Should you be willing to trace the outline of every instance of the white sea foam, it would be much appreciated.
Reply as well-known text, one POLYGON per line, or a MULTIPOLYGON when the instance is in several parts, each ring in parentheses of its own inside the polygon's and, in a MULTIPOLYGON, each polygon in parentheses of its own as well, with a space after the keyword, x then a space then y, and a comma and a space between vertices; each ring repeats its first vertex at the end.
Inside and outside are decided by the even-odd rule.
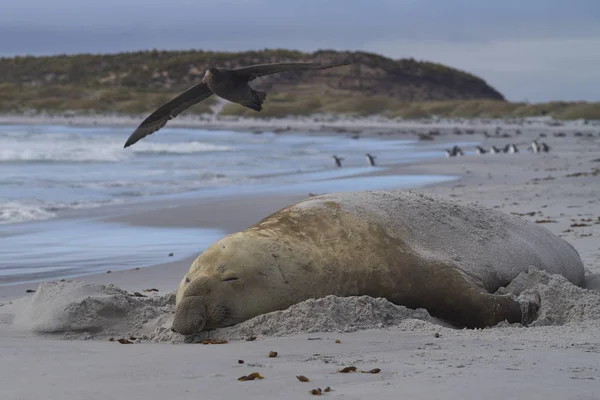
POLYGON ((13 201, 9 202, 0 203, 0 224, 6 224, 48 219, 55 217, 56 213, 49 211, 42 205, 30 204, 25 204, 22 202, 13 201))
POLYGON ((117 162, 128 158, 128 154, 120 154, 113 150, 104 148, 96 148, 92 149, 88 148, 72 146, 58 146, 50 144, 38 144, 33 146, 23 143, 24 144, 8 148, 0 149, 0 161, 9 162, 74 162, 117 162))
POLYGON ((39 220, 46 220, 56 217, 59 211, 70 209, 76 209, 93 208, 111 204, 118 204, 124 201, 121 199, 101 200, 81 202, 77 201, 61 203, 59 202, 50 202, 31 199, 20 201, 14 200, 4 201, 0 200, 0 224, 8 224, 25 222, 39 220))
POLYGON ((49 133, 45 134, 29 133, 0 132, 0 162, 117 162, 129 159, 138 154, 185 154, 232 150, 229 146, 211 144, 198 141, 167 143, 141 142, 130 150, 123 150, 123 141, 113 137, 100 137, 63 133, 49 133))
POLYGON ((143 153, 166 154, 185 154, 206 152, 215 151, 230 151, 232 148, 228 146, 210 144, 197 141, 191 141, 189 142, 184 142, 165 144, 167 143, 141 143, 132 149, 134 153, 143 153))

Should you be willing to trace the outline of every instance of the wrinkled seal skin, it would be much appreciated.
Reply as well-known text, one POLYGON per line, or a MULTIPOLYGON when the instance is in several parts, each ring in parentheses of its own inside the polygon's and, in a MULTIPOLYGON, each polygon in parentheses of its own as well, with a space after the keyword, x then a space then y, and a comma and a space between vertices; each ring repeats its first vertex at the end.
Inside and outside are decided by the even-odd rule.
POLYGON ((412 308, 425 308, 433 315, 458 325, 468 327, 492 326, 504 320, 511 322, 526 322, 520 303, 507 296, 492 294, 500 287, 506 285, 520 273, 532 266, 553 273, 561 274, 581 287, 585 270, 577 251, 569 244, 543 228, 519 218, 475 205, 464 205, 410 191, 378 191, 336 193, 311 198, 286 207, 245 230, 225 237, 211 245, 194 261, 179 287, 173 329, 183 334, 229 326, 268 312, 284 309, 303 300, 331 295, 343 296, 366 295, 385 298, 394 303, 412 308))

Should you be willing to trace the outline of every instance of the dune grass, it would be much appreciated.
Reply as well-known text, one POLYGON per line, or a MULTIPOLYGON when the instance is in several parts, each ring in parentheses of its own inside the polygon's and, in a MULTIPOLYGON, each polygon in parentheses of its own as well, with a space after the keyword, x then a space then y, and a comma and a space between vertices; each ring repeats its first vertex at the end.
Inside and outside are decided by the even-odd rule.
MULTIPOLYGON (((436 117, 457 118, 512 118, 543 116, 550 116, 558 120, 586 119, 593 120, 600 120, 600 103, 577 102, 515 103, 496 100, 459 100, 420 102, 404 102, 388 96, 369 96, 357 94, 346 95, 342 92, 324 91, 318 94, 311 90, 302 91, 269 93, 262 112, 258 113, 237 104, 226 104, 220 115, 262 118, 273 118, 289 116, 304 116, 316 113, 328 113, 355 116, 382 115, 395 118, 415 119, 436 117)), ((68 111, 84 114, 102 113, 141 114, 149 113, 178 94, 178 91, 159 91, 148 89, 135 89, 123 87, 94 87, 62 85, 54 85, 39 87, 17 85, 3 82, 0 86, 0 113, 21 113, 28 110, 53 114, 68 111)), ((184 113, 189 114, 211 113, 210 107, 217 98, 213 96, 191 107, 184 113)))
POLYGON ((246 117, 263 118, 281 117, 291 115, 308 115, 316 113, 329 113, 355 116, 382 115, 393 118, 418 119, 435 117, 458 118, 512 118, 546 116, 550 116, 558 120, 587 119, 594 120, 600 120, 600 103, 574 102, 555 102, 531 104, 489 100, 457 100, 426 102, 403 102, 396 99, 384 96, 357 96, 345 97, 337 95, 307 96, 280 93, 267 99, 262 112, 258 113, 236 104, 228 104, 222 111, 221 115, 233 115, 246 117))
MULTIPOLYGON (((0 85, 0 112, 9 113, 21 113, 28 110, 53 114, 71 111, 84 114, 103 113, 113 113, 130 114, 149 113, 178 94, 178 92, 160 92, 145 90, 138 90, 121 87, 107 87, 93 88, 77 86, 67 86, 59 85, 45 86, 38 88, 4 83, 0 85)), ((209 98, 187 111, 188 113, 199 114, 210 112, 210 107, 214 102, 215 98, 209 98)))

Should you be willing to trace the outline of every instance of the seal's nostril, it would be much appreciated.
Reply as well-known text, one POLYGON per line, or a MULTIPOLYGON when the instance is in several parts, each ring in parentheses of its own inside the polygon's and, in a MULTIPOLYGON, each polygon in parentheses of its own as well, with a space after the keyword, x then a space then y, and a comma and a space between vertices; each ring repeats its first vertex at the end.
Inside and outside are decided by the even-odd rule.
POLYGON ((176 333, 176 330, 173 328, 171 328, 171 331, 176 333))

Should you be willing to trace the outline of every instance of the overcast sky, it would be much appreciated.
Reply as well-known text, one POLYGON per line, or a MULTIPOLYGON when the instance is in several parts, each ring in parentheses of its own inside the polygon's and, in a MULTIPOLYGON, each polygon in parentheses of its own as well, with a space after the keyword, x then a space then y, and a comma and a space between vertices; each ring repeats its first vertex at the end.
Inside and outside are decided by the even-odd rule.
POLYGON ((577 100, 600 101, 600 0, 261 0, 18 0, 3 2, 0 18, 0 55, 114 52, 145 49, 198 49, 231 51, 270 48, 284 48, 312 51, 319 49, 364 50, 395 58, 411 57, 442 63, 474 73, 502 92, 510 100, 520 101, 577 100))

